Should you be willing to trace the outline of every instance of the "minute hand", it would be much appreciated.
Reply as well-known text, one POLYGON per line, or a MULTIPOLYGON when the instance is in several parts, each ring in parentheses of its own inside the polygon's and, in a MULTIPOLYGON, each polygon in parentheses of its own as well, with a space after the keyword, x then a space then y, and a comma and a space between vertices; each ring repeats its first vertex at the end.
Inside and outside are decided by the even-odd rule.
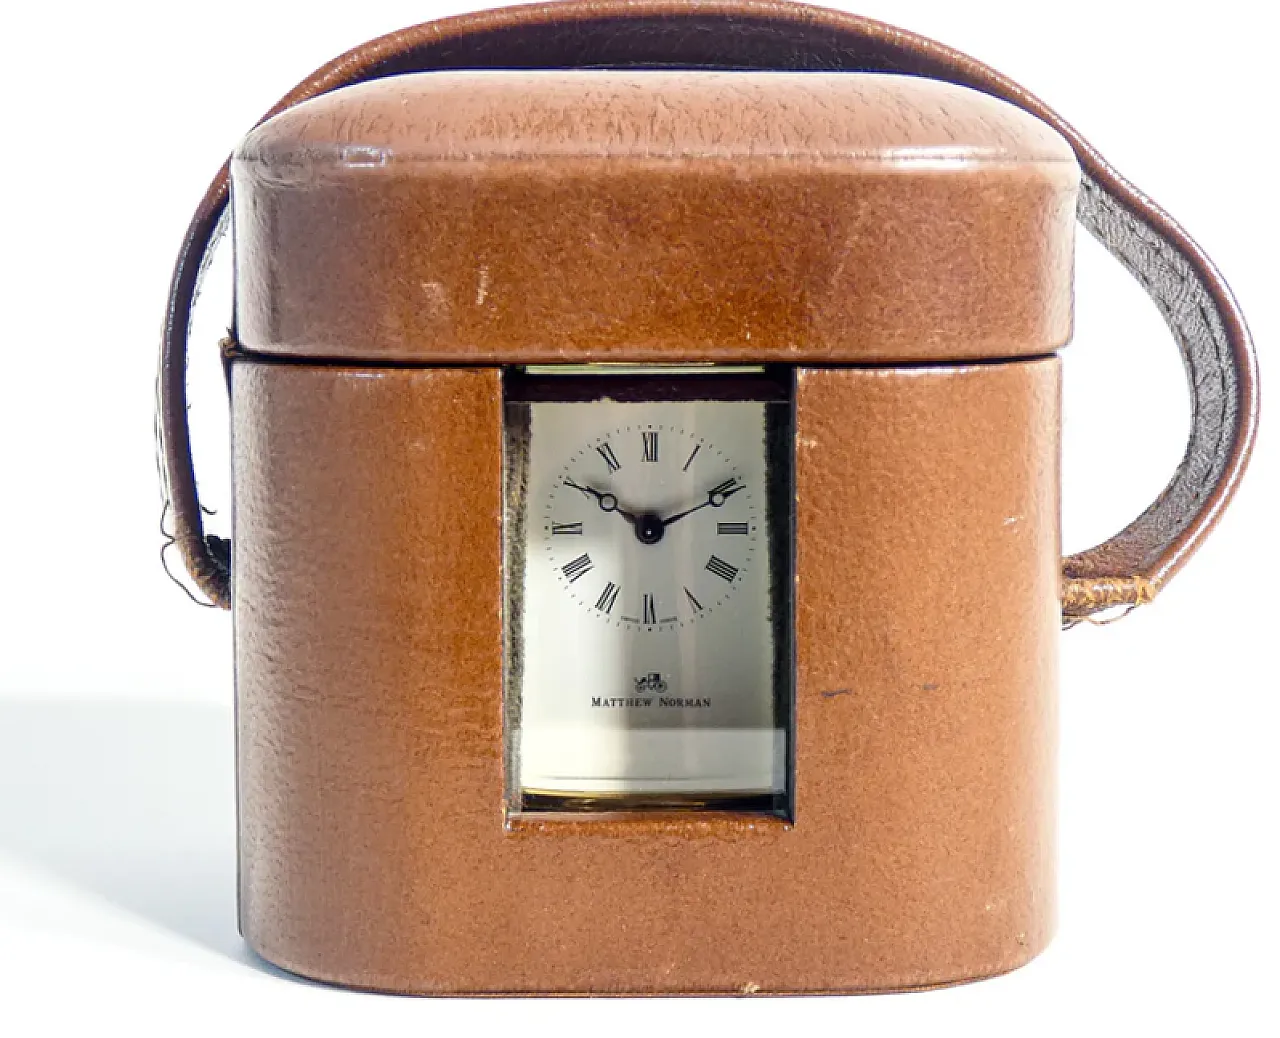
POLYGON ((741 490, 745 489, 745 485, 739 483, 734 479, 730 479, 713 488, 708 492, 706 500, 684 511, 677 513, 662 520, 664 528, 693 513, 708 506, 721 507, 729 497, 741 490))

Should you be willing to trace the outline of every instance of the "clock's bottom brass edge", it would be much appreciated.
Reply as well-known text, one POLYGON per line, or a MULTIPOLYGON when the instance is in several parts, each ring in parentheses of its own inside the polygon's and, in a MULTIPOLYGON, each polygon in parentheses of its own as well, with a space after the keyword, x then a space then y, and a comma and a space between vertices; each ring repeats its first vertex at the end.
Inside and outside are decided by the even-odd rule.
POLYGON ((722 792, 675 793, 602 792, 598 793, 568 793, 561 791, 526 789, 521 791, 520 806, 521 811, 544 811, 613 812, 635 810, 700 810, 760 813, 779 813, 785 808, 785 799, 780 793, 742 791, 722 792))

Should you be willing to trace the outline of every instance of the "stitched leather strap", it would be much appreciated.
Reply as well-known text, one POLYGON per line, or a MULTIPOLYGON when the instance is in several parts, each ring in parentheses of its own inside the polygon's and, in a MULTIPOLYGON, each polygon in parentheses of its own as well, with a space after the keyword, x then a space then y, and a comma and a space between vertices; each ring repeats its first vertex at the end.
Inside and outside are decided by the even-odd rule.
MULTIPOLYGON (((1258 403, 1255 354, 1242 313, 1209 259, 1173 220, 1115 172, 1072 127, 1018 85, 964 54, 885 24, 829 10, 769 0, 571 0, 567 2, 504 9, 419 25, 366 43, 323 67, 288 94, 264 118, 320 94, 354 83, 405 72, 447 68, 644 67, 885 71, 925 76, 967 85, 1012 102, 1054 126, 1074 147, 1083 172, 1078 218, 1139 281, 1159 307, 1184 357, 1192 399, 1192 431, 1185 456, 1169 484, 1147 510, 1109 541, 1063 560, 1063 617, 1069 622, 1113 606, 1148 603, 1202 542, 1226 507, 1246 466, 1254 438, 1258 403)), ((173 275, 163 339, 159 384, 159 417, 168 500, 173 510, 176 540, 191 576, 214 603, 230 605, 230 551, 225 539, 205 535, 193 469, 186 412, 186 357, 190 319, 199 277, 227 204, 229 167, 225 164, 209 187, 188 229, 173 275)))

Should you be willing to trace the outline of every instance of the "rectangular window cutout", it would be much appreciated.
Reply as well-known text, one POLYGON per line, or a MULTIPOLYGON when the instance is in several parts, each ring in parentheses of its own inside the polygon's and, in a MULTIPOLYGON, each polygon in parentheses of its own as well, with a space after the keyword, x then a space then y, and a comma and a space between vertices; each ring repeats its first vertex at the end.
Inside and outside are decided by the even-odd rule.
POLYGON ((794 390, 791 370, 614 370, 598 375, 578 368, 563 374, 509 370, 505 376, 506 766, 509 808, 519 812, 734 811, 792 817, 793 728, 794 390))

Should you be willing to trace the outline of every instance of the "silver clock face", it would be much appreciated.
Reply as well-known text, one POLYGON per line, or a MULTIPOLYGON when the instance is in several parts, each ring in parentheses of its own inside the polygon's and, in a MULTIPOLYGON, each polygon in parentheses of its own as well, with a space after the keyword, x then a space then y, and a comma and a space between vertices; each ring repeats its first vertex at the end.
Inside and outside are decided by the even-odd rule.
POLYGON ((584 442, 566 460, 546 497, 540 520, 544 554, 566 593, 592 618, 606 624, 655 635, 715 616, 747 582, 761 531, 759 508, 762 489, 722 447, 702 434, 662 420, 645 421, 642 410, 637 419, 584 442))
POLYGON ((508 680, 517 698, 509 713, 518 719, 512 755, 518 788, 525 793, 581 796, 627 794, 776 794, 785 788, 786 731, 779 717, 779 673, 775 610, 777 538, 789 536, 770 508, 782 476, 771 460, 768 409, 789 406, 760 400, 618 401, 606 398, 581 401, 536 400, 507 411, 520 432, 508 441, 516 468, 509 480, 508 567, 508 680))

